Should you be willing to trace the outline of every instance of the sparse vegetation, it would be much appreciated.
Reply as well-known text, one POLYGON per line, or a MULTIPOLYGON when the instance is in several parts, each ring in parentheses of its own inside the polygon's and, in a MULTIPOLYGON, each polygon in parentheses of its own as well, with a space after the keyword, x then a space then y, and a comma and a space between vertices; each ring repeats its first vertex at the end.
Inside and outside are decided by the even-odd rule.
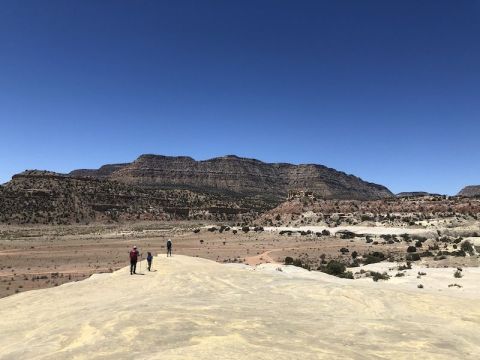
POLYGON ((386 280, 390 279, 390 277, 386 272, 382 273, 373 271, 369 271, 368 273, 367 271, 367 276, 372 278, 373 281, 378 282, 378 280, 386 280))
POLYGON ((330 275, 336 276, 342 278, 346 278, 353 279, 353 275, 351 272, 347 272, 345 264, 342 263, 338 261, 332 260, 328 262, 326 266, 321 266, 317 269, 319 270, 330 275))
POLYGON ((366 265, 380 262, 384 260, 385 260, 385 255, 381 252, 374 252, 363 256, 363 263, 366 265))

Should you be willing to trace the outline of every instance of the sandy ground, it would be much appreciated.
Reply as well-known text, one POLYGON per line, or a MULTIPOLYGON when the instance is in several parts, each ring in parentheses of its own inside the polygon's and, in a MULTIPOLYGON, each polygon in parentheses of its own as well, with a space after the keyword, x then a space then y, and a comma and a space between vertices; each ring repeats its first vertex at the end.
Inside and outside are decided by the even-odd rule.
MULTIPOLYGON (((144 256, 150 250, 154 255, 166 253, 165 245, 167 238, 172 238, 174 246, 174 253, 209 259, 221 262, 232 262, 256 265, 263 263, 282 263, 286 256, 302 259, 318 266, 321 256, 331 259, 350 260, 352 251, 356 251, 360 254, 378 251, 388 254, 405 254, 407 243, 383 244, 383 240, 378 238, 379 244, 367 244, 363 238, 348 240, 332 237, 302 236, 298 234, 290 236, 279 234, 279 228, 258 233, 251 231, 246 234, 241 231, 234 235, 231 231, 221 233, 207 231, 208 225, 198 233, 193 232, 193 228, 199 228, 198 224, 182 223, 151 223, 118 225, 50 227, 0 227, 0 298, 25 291, 57 286, 67 282, 82 280, 93 274, 116 271, 128 264, 128 252, 133 245, 137 245, 144 256), (350 252, 344 255, 339 250, 345 246, 350 252)), ((432 265, 437 267, 450 266, 479 266, 479 257, 460 257, 437 261, 432 265)), ((398 231, 397 229, 348 227, 360 233, 380 231, 398 231)), ((480 238, 472 238, 472 242, 478 242, 480 238)), ((307 230, 311 228, 298 228, 295 230, 307 230)), ((401 228, 402 233, 408 230, 401 228)))
MULTIPOLYGON (((168 259, 163 256, 155 258, 157 271, 133 276, 124 268, 112 274, 95 275, 87 280, 47 289, 23 293, 0 299, 0 359, 16 359, 268 359, 477 359, 480 355, 480 307, 471 305, 480 300, 478 292, 474 300, 418 288, 408 289, 379 282, 338 279, 322 273, 308 271, 298 268, 266 264, 253 268, 235 264, 224 265, 208 260, 177 255, 168 259)), ((479 282, 478 274, 464 278, 479 282)))

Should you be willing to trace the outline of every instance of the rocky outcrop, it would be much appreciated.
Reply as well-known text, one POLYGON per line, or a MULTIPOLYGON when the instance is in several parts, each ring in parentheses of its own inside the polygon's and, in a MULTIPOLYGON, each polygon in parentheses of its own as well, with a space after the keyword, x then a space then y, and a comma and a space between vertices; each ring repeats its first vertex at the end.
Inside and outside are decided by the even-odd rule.
POLYGON ((401 197, 367 201, 349 200, 330 200, 318 199, 306 196, 302 197, 295 197, 264 213, 257 219, 256 223, 269 226, 283 226, 287 224, 291 226, 304 226, 308 225, 333 227, 365 224, 371 226, 380 223, 386 226, 398 227, 417 226, 425 227, 424 222, 435 221, 439 219, 448 220, 453 224, 459 224, 463 221, 476 221, 480 216, 480 199, 466 199, 461 197, 431 196, 407 197, 401 197))
POLYGON ((470 186, 467 186, 461 190, 458 194, 458 196, 471 197, 480 197, 480 185, 474 185, 470 186))
MULTIPOLYGON (((114 166, 118 167, 106 177, 120 182, 144 187, 165 189, 172 188, 190 189, 203 192, 226 194, 233 196, 237 195, 250 197, 255 196, 270 200, 272 204, 276 205, 286 198, 289 191, 294 190, 306 190, 311 191, 321 198, 328 199, 355 199, 360 200, 377 199, 394 196, 385 186, 366 182, 359 178, 321 165, 310 164, 298 165, 282 163, 265 163, 255 159, 241 158, 233 155, 215 158, 203 161, 197 161, 189 157, 174 157, 155 155, 143 155, 130 164, 110 165, 109 171, 114 166)), ((83 175, 87 174, 99 178, 105 177, 105 171, 101 168, 97 170, 83 170, 83 175)), ((74 171, 73 175, 79 174, 78 170, 74 171)))
POLYGON ((70 176, 75 177, 84 177, 89 176, 99 178, 106 178, 116 171, 130 164, 126 163, 124 164, 110 164, 104 165, 98 169, 81 169, 75 170, 69 173, 70 176))
POLYGON ((23 224, 62 224, 100 222, 143 220, 170 220, 179 219, 212 220, 234 220, 245 221, 257 215, 266 208, 260 203, 246 202, 242 200, 232 201, 215 195, 198 193, 187 190, 168 189, 168 190, 144 188, 115 181, 89 177, 73 177, 46 171, 38 171, 34 170, 15 175, 11 181, 0 187, 0 223, 23 224))
POLYGON ((189 157, 172 157, 153 155, 143 155, 131 163, 106 165, 96 170, 83 169, 73 171, 67 175, 47 171, 31 170, 13 176, 11 181, 0 187, 0 223, 35 223, 56 224, 85 223, 96 221, 194 219, 199 220, 234 220, 238 222, 245 222, 276 206, 286 199, 288 194, 310 194, 317 199, 347 199, 360 200, 390 198, 392 193, 383 186, 366 182, 357 177, 319 165, 296 165, 280 163, 269 164, 258 160, 229 156, 203 161, 197 161, 189 157))
POLYGON ((418 192, 402 192, 397 194, 396 196, 400 198, 411 197, 435 197, 442 196, 439 194, 434 194, 426 192, 416 191, 418 192))

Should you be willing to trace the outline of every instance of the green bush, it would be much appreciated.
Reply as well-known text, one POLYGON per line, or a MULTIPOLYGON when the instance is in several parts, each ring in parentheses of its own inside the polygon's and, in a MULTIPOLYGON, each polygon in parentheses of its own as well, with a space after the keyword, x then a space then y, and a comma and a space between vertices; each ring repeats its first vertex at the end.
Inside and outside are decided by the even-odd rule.
POLYGON ((386 272, 382 273, 377 272, 373 271, 369 271, 371 272, 369 273, 373 280, 373 281, 377 282, 379 280, 388 280, 390 277, 386 272))
POLYGON ((421 260, 420 255, 417 253, 410 253, 406 255, 406 260, 409 261, 417 261, 421 260))
POLYGON ((297 259, 299 258, 295 259, 294 259, 292 263, 292 265, 296 266, 297 267, 303 267, 302 264, 303 266, 301 259, 297 259))
POLYGON ((475 251, 473 245, 467 240, 462 243, 461 244, 461 250, 470 255, 473 255, 475 251))
POLYGON ((412 253, 417 251, 417 250, 415 246, 408 246, 407 251, 408 253, 412 253))
POLYGON ((353 275, 351 272, 347 272, 345 264, 342 263, 338 261, 332 260, 330 260, 326 266, 322 266, 317 269, 319 270, 330 275, 336 276, 342 278, 346 278, 353 279, 353 275))
POLYGON ((401 234, 400 237, 406 242, 410 241, 410 235, 406 233, 405 234, 401 234))
POLYGON ((379 252, 374 252, 363 256, 365 257, 364 258, 363 263, 366 265, 374 263, 377 263, 382 261, 385 260, 385 256, 383 253, 379 252))

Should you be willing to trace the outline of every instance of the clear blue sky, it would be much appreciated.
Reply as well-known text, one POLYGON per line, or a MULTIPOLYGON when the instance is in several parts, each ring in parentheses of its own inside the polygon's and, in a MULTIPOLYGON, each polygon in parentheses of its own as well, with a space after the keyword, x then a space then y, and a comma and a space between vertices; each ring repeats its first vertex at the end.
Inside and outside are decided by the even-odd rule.
POLYGON ((143 153, 191 156, 199 160, 230 153, 271 162, 320 163, 387 186, 394 192, 417 190, 454 194, 466 184, 480 184, 480 0, 327 1, 221 1, 97 1, 33 1, 3 0, 0 8, 0 183, 8 181, 14 173, 33 168, 65 172, 78 168, 94 168, 106 163, 131 161, 143 153))

